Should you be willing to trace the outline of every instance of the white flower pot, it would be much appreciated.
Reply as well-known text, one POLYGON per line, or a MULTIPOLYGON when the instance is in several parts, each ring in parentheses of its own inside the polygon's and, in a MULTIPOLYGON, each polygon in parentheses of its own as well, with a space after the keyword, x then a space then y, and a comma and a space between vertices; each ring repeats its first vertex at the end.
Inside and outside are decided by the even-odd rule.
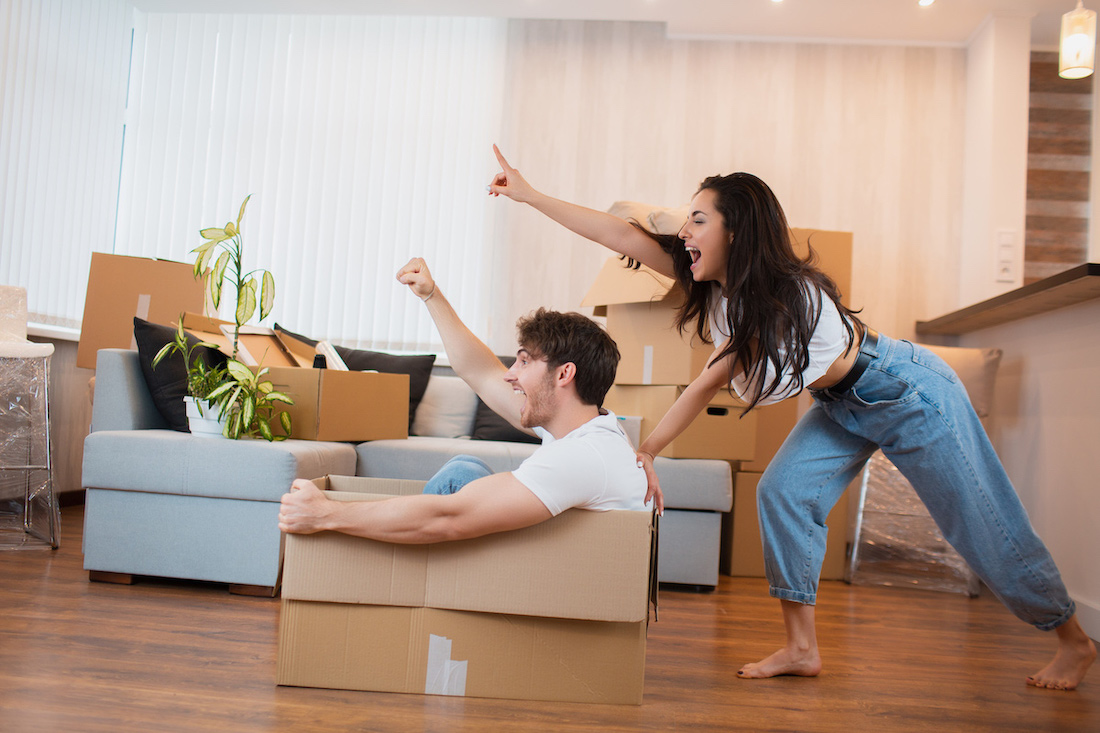
POLYGON ((205 406, 201 415, 197 400, 189 395, 184 398, 190 432, 194 435, 202 437, 224 438, 223 429, 224 423, 218 420, 216 410, 205 406))

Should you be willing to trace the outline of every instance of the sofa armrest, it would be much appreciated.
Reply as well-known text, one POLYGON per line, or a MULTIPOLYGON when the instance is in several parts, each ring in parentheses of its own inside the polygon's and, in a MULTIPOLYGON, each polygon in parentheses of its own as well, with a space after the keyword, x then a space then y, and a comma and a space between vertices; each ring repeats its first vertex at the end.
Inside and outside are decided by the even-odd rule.
POLYGON ((97 355, 97 360, 91 431, 122 430, 166 429, 168 425, 155 406, 148 390, 137 352, 120 349, 101 349, 97 355))

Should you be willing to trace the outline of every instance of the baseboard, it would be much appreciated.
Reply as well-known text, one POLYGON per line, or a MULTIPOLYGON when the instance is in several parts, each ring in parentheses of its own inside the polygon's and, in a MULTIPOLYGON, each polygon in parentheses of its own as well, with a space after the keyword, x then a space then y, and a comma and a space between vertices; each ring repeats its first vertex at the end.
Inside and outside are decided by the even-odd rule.
POLYGON ((1077 610, 1077 617, 1079 622, 1086 633, 1094 640, 1100 643, 1100 606, 1077 599, 1075 599, 1077 610))

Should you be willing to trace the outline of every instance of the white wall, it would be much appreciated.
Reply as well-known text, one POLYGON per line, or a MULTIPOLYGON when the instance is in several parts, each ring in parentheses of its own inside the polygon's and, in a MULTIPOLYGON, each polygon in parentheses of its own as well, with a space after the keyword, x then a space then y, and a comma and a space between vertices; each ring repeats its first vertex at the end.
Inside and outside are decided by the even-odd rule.
POLYGON ((1030 33, 1028 20, 1014 17, 992 17, 975 36, 967 51, 966 101, 967 105, 963 230, 959 261, 959 305, 969 305, 1020 286, 1023 280, 1029 100, 1030 33), (1008 246, 1014 271, 1011 280, 997 281, 998 243, 1003 236, 1008 246))
POLYGON ((1097 325, 1100 321, 1100 299, 962 336, 960 346, 998 346, 1005 351, 997 378, 993 406, 991 437, 1040 537, 1045 541, 1056 561, 1072 596, 1077 600, 1080 620, 1091 637, 1100 639, 1100 576, 1095 565, 1100 552, 1098 477, 1100 473, 1100 382, 1097 372, 1100 356, 1097 325))
MULTIPOLYGON (((966 53, 960 49, 668 40, 656 24, 517 21, 510 23, 503 150, 534 186, 556 196, 605 210, 617 198, 677 206, 687 202, 704 176, 741 170, 758 174, 776 190, 792 225, 854 232, 853 301, 873 326, 894 335, 911 337, 915 320, 934 317, 958 307, 959 251, 963 212, 963 136, 966 94, 966 53)), ((575 310, 606 253, 550 223, 532 211, 501 199, 492 296, 492 345, 499 351, 513 349, 514 316, 540 305, 575 310)))

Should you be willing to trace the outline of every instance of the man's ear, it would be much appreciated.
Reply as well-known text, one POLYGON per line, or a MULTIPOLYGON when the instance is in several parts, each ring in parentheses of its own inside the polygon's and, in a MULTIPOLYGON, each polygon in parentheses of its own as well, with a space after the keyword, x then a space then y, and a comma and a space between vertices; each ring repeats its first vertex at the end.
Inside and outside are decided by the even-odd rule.
POLYGON ((556 386, 563 387, 574 382, 576 375, 576 365, 572 362, 567 362, 557 368, 555 376, 556 386))

